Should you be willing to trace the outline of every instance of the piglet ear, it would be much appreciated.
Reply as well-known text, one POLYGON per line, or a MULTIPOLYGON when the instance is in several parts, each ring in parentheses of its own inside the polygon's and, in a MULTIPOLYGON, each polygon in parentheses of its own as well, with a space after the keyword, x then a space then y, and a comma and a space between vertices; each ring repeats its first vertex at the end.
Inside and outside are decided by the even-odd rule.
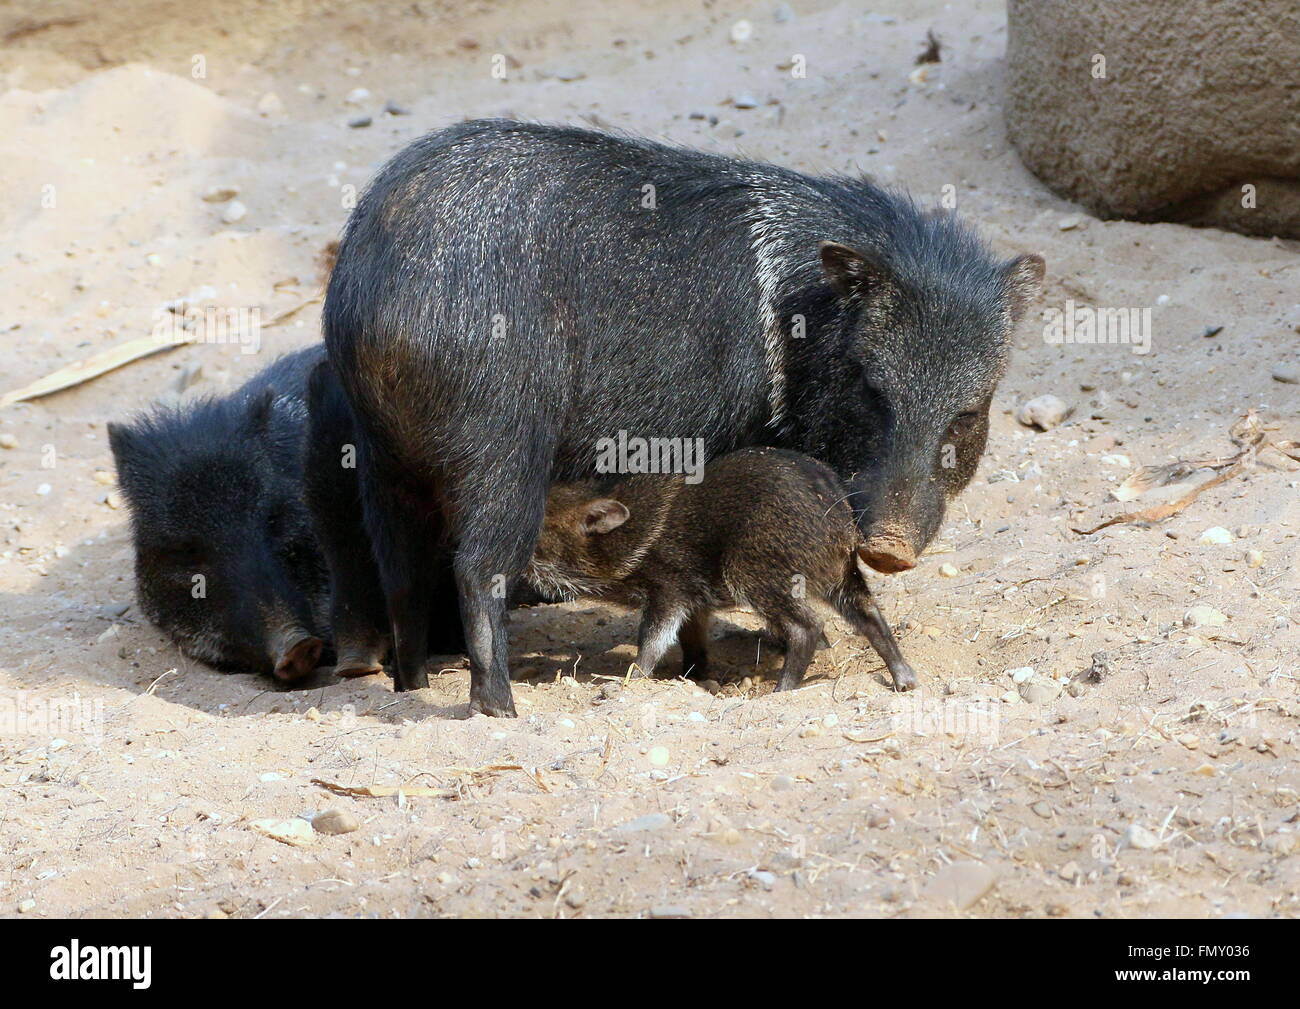
POLYGON ((1018 257, 1005 265, 1002 272, 1003 289, 1009 303, 1013 322, 1019 322, 1026 312, 1030 304, 1041 295, 1045 273, 1045 261, 1041 256, 1034 254, 1026 254, 1018 257))
POLYGON ((107 433, 111 452, 119 469, 123 467, 131 452, 134 443, 132 429, 127 425, 117 422, 108 422, 107 427, 107 433))
POLYGON ((836 242, 825 241, 820 244, 821 263, 827 280, 834 291, 842 298, 860 297, 888 279, 887 271, 853 248, 836 242))
POLYGON ((583 532, 587 535, 604 534, 623 524, 631 516, 628 508, 618 500, 603 498, 588 502, 583 510, 580 523, 583 532))
POLYGON ((268 434, 276 397, 275 389, 267 388, 254 395, 248 404, 247 424, 248 434, 258 441, 268 434))

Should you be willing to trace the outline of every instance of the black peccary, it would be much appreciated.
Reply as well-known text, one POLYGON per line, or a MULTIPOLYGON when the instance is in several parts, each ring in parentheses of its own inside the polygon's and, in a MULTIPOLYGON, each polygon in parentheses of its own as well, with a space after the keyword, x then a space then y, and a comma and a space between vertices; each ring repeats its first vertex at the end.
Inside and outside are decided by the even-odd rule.
POLYGON ((540 591, 576 598, 587 597, 642 609, 636 664, 644 675, 651 675, 680 634, 684 675, 706 676, 708 623, 712 610, 741 604, 750 606, 785 643, 786 655, 777 690, 791 690, 800 683, 820 637, 824 611, 833 610, 868 640, 887 665, 897 690, 911 690, 918 682, 870 593, 866 580, 865 548, 845 488, 829 468, 807 456, 779 449, 742 449, 710 461, 700 483, 693 485, 679 476, 635 476, 605 488, 595 480, 551 486, 538 543, 524 577, 540 591))
POLYGON ((130 507, 137 593, 144 614, 190 656, 223 671, 266 672, 287 683, 308 676, 322 659, 328 634, 328 579, 304 499, 302 477, 306 379, 312 367, 325 358, 319 345, 283 356, 228 396, 199 400, 176 407, 159 407, 128 423, 109 423, 108 434, 122 490, 130 507))
POLYGON ((971 480, 985 442, 989 404, 1007 357, 1011 329, 1040 289, 1044 263, 1035 255, 998 263, 952 216, 922 213, 908 199, 855 179, 825 178, 582 129, 476 120, 416 140, 382 168, 345 228, 324 306, 325 343, 360 424, 362 501, 388 601, 398 689, 413 688, 423 671, 427 622, 450 603, 435 596, 436 557, 451 549, 471 666, 470 711, 512 716, 503 615, 507 593, 533 554, 549 482, 591 476, 599 441, 626 433, 641 439, 701 439, 709 457, 751 444, 799 449, 828 464, 848 483, 870 566, 887 572, 909 568, 940 526, 946 502, 971 480))

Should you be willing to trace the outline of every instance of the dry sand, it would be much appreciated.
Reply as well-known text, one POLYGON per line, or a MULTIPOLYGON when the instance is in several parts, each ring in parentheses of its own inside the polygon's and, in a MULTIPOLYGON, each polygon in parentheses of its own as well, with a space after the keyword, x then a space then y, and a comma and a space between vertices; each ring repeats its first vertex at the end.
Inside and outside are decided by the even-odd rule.
POLYGON ((127 519, 114 494, 104 425, 189 381, 191 394, 226 390, 280 353, 318 338, 318 306, 264 332, 259 354, 219 345, 183 347, 0 416, 0 716, 0 914, 50 916, 998 916, 1296 916, 1300 911, 1297 468, 1274 453, 1161 524, 1072 533, 1122 509, 1106 496, 1134 467, 1229 452, 1228 427, 1251 407, 1284 438, 1300 438, 1296 386, 1270 376, 1296 367, 1300 263, 1295 245, 1177 226, 1106 223, 1082 215, 1037 184, 1007 146, 1000 110, 1004 29, 1000 3, 794 3, 794 17, 778 21, 776 4, 332 3, 21 2, 0 11, 0 325, 4 390, 151 329, 157 307, 172 300, 260 309, 265 321, 317 293, 320 256, 375 167, 414 136, 464 117, 498 114, 610 126, 811 170, 866 171, 935 205, 948 192, 1002 252, 1040 251, 1050 264, 1044 304, 1152 308, 1152 348, 1049 345, 1027 321, 994 409, 988 457, 919 568, 879 582, 878 593, 926 687, 921 699, 892 696, 875 655, 834 625, 803 690, 772 696, 772 665, 747 613, 718 621, 725 681, 717 694, 680 680, 617 682, 632 656, 633 618, 592 606, 537 607, 512 617, 518 720, 465 719, 469 675, 460 663, 421 691, 396 697, 383 676, 277 692, 265 678, 219 674, 186 660, 134 609, 127 519), (288 846, 253 827, 336 807, 361 829, 288 846), (1020 700, 1010 669, 1068 679, 1108 653, 1103 679, 1037 703, 1020 700), (1041 434, 1016 423, 1013 408, 1046 392, 1077 407, 1066 424, 1041 434), (412 795, 336 796, 312 782, 412 787, 412 795), (946 44, 923 81, 908 79, 928 27, 946 44), (247 216, 228 224, 203 193, 236 186, 247 216), (1222 626, 1184 626, 1198 605, 1223 614, 1222 626), (1201 543, 1208 527, 1229 529, 1232 543, 1201 543), (505 81, 491 76, 496 53, 509 55, 505 81), (806 56, 807 77, 790 76, 791 54, 806 56), (748 40, 730 39, 738 18, 752 23, 748 40))

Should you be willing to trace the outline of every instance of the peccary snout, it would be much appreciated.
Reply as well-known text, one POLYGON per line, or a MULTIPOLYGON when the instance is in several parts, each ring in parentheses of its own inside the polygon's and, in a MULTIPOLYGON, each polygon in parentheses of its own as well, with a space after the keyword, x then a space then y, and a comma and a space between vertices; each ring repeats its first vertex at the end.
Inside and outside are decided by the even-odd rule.
POLYGON ((877 572, 891 574, 909 570, 915 567, 917 559, 915 551, 910 542, 896 536, 882 535, 869 538, 865 545, 862 555, 866 563, 877 572))

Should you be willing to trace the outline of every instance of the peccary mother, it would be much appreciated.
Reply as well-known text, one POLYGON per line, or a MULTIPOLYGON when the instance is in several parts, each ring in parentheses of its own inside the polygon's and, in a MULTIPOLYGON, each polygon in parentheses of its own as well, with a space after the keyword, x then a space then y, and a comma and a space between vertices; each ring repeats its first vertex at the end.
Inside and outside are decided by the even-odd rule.
POLYGON ((548 484, 592 474, 602 438, 700 439, 708 456, 748 445, 786 446, 827 462, 847 483, 872 567, 887 572, 909 569, 941 524, 946 503, 970 481, 985 443, 989 403, 1004 368, 1012 328, 1041 288, 1044 262, 1031 254, 1000 263, 952 216, 922 213, 909 199, 856 179, 828 178, 587 130, 492 120, 461 123, 414 142, 382 168, 347 225, 324 305, 324 340, 361 426, 359 462, 365 517, 380 568, 392 627, 397 690, 419 686, 429 622, 451 604, 434 590, 440 551, 451 550, 471 669, 470 710, 513 716, 504 617, 507 593, 528 562, 541 527, 548 484))

